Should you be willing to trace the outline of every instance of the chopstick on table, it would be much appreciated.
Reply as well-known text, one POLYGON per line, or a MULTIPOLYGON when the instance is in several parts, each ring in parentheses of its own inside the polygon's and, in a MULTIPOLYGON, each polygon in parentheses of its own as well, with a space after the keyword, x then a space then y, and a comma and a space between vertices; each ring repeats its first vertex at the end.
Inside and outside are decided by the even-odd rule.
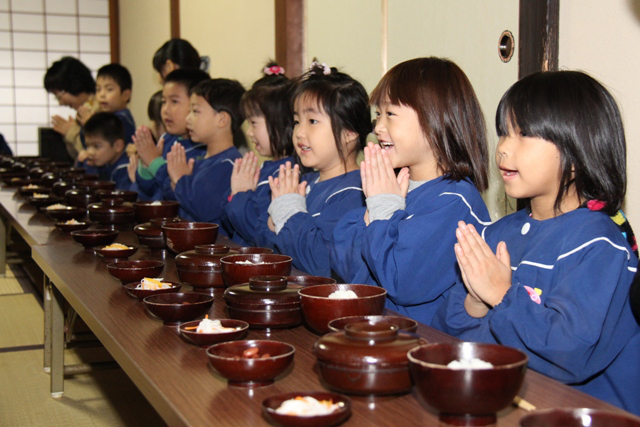
POLYGON ((513 401, 514 404, 520 408, 527 411, 532 411, 537 409, 535 405, 532 404, 519 396, 516 396, 513 401))

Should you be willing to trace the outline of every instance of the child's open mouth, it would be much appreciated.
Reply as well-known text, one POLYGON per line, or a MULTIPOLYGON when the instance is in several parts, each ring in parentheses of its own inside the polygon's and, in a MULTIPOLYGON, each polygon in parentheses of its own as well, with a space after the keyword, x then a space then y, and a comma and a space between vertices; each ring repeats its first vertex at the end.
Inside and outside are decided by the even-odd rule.
POLYGON ((379 144, 380 145, 382 149, 386 149, 390 148, 394 146, 394 143, 389 141, 380 141, 379 144))
POLYGON ((298 147, 301 153, 303 153, 311 151, 311 148, 309 146, 301 145, 299 143, 298 147))

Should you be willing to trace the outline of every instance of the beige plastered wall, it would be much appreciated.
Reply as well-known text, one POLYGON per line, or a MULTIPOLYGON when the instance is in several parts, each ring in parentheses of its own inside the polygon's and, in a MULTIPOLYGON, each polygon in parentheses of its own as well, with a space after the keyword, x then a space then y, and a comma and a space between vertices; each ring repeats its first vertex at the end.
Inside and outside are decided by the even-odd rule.
POLYGON ((559 64, 562 69, 576 69, 585 71, 602 82, 611 92, 618 102, 623 116, 627 146, 627 180, 628 184, 626 200, 624 207, 628 217, 637 231, 640 227, 640 81, 638 77, 640 68, 640 0, 613 0, 609 1, 591 0, 564 0, 560 2, 559 64))
POLYGON ((152 61, 153 55, 158 48, 170 38, 170 29, 169 0, 134 0, 134 1, 119 1, 121 44, 120 42, 121 63, 129 69, 133 82, 132 99, 129 105, 137 125, 148 124, 147 107, 150 97, 161 88, 158 75, 152 67, 152 61))

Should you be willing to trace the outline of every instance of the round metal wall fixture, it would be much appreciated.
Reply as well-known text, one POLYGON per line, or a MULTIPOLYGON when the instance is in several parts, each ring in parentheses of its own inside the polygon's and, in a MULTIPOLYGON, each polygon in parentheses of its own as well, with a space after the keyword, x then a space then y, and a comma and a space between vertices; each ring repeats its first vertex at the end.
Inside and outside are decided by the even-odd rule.
POLYGON ((510 30, 505 30, 499 37, 498 49, 498 53, 501 61, 505 63, 509 62, 513 56, 515 49, 515 41, 513 35, 510 30))

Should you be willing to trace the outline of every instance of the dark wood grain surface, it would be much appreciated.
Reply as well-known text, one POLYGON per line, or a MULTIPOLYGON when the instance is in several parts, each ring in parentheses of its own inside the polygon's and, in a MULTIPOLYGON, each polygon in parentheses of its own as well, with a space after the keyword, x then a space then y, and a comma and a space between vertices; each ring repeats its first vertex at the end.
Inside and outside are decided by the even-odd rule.
MULTIPOLYGON (((293 366, 272 385, 254 389, 231 387, 209 367, 205 351, 182 340, 176 328, 167 326, 147 313, 142 303, 128 296, 118 281, 110 276, 102 259, 73 241, 70 236, 55 229, 52 221, 29 205, 11 189, 2 189, 0 193, 1 214, 28 236, 27 241, 33 245, 33 258, 65 298, 75 309, 169 425, 200 425, 253 426, 268 425, 261 415, 261 402, 265 397, 286 392, 324 389, 315 370, 315 357, 311 348, 319 337, 302 325, 292 329, 267 331, 251 330, 246 338, 280 340, 295 345, 296 351, 293 366)), ((353 414, 344 425, 408 426, 438 425, 437 413, 420 401, 414 392, 401 396, 370 398, 352 396, 353 414)), ((590 407, 617 411, 621 410, 532 371, 528 371, 520 395, 540 409, 559 407, 590 407)), ((163 259, 166 263, 163 278, 178 281, 173 254, 167 251, 151 251, 142 247, 131 259, 163 259)), ((526 412, 516 407, 510 407, 499 413, 498 426, 515 426, 526 412)), ((452 337, 421 324, 417 333, 431 342, 454 341, 452 337)), ((209 313, 210 318, 228 317, 221 291, 216 291, 214 304, 209 313)), ((138 244, 131 227, 124 227, 116 241, 125 244, 138 244)), ((190 287, 184 286, 182 291, 189 291, 190 287)))

